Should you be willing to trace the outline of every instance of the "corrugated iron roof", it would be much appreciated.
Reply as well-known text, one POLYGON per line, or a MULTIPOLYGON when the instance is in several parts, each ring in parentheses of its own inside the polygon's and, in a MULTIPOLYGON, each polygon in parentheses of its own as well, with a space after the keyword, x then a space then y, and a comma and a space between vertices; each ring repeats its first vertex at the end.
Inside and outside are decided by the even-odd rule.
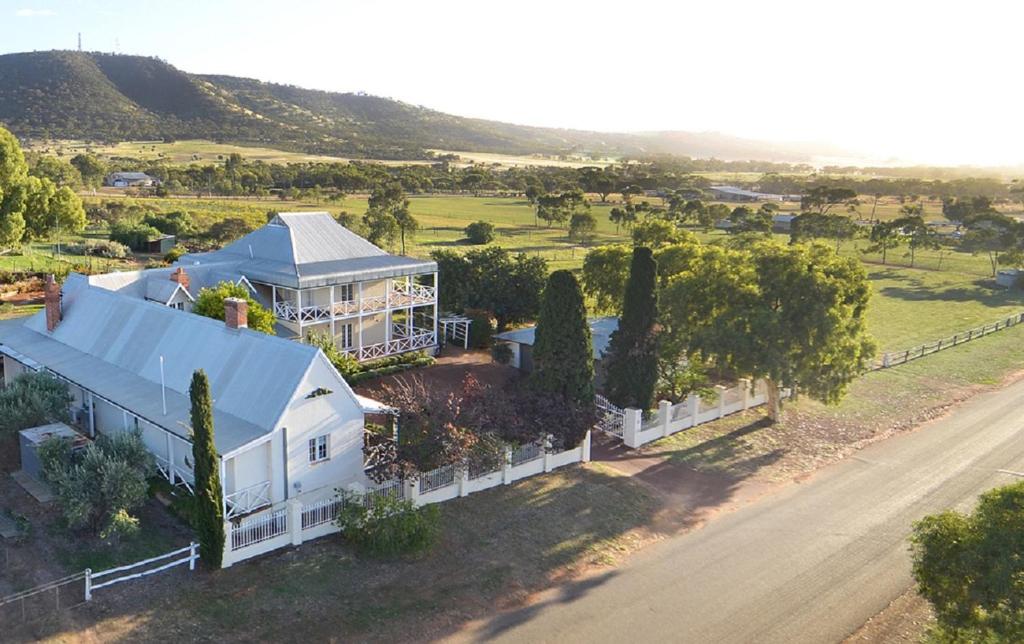
POLYGON ((432 261, 391 255, 337 223, 329 213, 323 212, 279 213, 266 225, 246 235, 218 251, 184 255, 177 264, 184 267, 231 263, 233 269, 253 280, 293 288, 309 288, 334 284, 419 274, 436 270, 436 263, 432 261))
MULTIPOLYGON (((6 325, 0 342, 92 390, 138 413, 160 407, 160 356, 164 356, 164 370, 170 412, 171 391, 181 396, 181 420, 187 420, 188 389, 194 370, 203 369, 209 377, 216 411, 225 414, 227 441, 250 440, 273 429, 320 349, 246 329, 229 329, 222 322, 88 285, 86 279, 73 274, 64 285, 64 317, 53 333, 46 333, 43 311, 14 326, 6 325)), ((169 430, 176 431, 153 418, 149 418, 169 430)))

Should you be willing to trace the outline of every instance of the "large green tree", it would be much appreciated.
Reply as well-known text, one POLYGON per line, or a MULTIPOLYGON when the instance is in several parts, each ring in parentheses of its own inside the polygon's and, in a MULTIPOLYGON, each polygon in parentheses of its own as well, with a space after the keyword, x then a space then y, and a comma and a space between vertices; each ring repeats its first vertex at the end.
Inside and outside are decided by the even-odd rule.
POLYGON ((755 379, 765 379, 769 385, 771 419, 777 420, 780 412, 779 387, 790 387, 829 404, 840 400, 851 380, 863 371, 876 348, 867 333, 865 315, 871 289, 864 268, 853 258, 840 257, 830 248, 819 245, 782 245, 764 240, 738 249, 708 248, 686 270, 672 278, 662 298, 662 321, 673 346, 685 347, 690 359, 712 364, 755 379))
POLYGON ((539 390, 581 403, 590 402, 594 395, 594 366, 591 335, 586 316, 586 310, 581 289, 574 275, 568 270, 558 270, 550 275, 542 297, 540 312, 535 331, 533 350, 534 369, 531 375, 531 382, 539 390))
POLYGON ((404 192, 401 183, 395 181, 374 187, 368 200, 368 206, 364 221, 370 233, 370 242, 377 243, 393 244, 396 236, 400 239, 401 253, 406 254, 406 240, 413 237, 419 226, 418 221, 410 214, 409 201, 404 192))
POLYGON ((12 432, 56 422, 67 422, 70 417, 69 410, 73 399, 65 383, 44 372, 25 372, 9 381, 6 388, 0 390, 0 432, 8 431, 12 432))
POLYGON ((547 262, 542 258, 518 254, 514 256, 504 249, 495 245, 461 254, 447 250, 435 251, 430 255, 438 264, 440 289, 439 300, 444 311, 462 311, 466 309, 483 309, 493 314, 499 330, 503 330, 511 324, 527 322, 536 318, 540 308, 540 299, 547 275, 547 262))
POLYGON ((199 538, 201 559, 211 568, 221 567, 226 536, 224 526, 223 501, 218 454, 215 446, 212 399, 208 378, 203 370, 196 370, 193 375, 189 390, 191 405, 192 448, 194 465, 194 489, 197 503, 193 526, 199 538))
POLYGON ((982 494, 975 510, 969 514, 952 511, 926 517, 915 525, 912 537, 913 551, 913 570, 920 594, 932 604, 938 621, 937 640, 953 642, 1024 642, 1024 519, 1024 481, 982 494))
POLYGON ((608 355, 606 359, 607 377, 606 384, 610 401, 621 407, 630 407, 646 410, 651 408, 658 377, 658 362, 656 329, 657 317, 657 263, 650 248, 638 247, 633 250, 629 278, 625 287, 623 311, 617 329, 611 336, 608 355))

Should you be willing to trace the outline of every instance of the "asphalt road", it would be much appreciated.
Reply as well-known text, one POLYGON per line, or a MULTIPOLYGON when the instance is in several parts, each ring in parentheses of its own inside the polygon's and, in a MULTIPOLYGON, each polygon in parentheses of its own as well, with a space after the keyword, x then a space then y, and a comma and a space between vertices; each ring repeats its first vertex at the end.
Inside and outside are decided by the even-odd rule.
POLYGON ((907 537, 914 519, 950 507, 969 508, 979 492, 1021 479, 999 471, 1024 472, 1024 385, 1022 381, 1000 391, 977 396, 946 417, 908 433, 875 444, 822 471, 804 483, 789 486, 780 493, 716 519, 702 529, 657 543, 635 556, 622 568, 548 592, 534 605, 494 616, 459 638, 516 642, 834 642, 843 640, 912 585, 907 537))

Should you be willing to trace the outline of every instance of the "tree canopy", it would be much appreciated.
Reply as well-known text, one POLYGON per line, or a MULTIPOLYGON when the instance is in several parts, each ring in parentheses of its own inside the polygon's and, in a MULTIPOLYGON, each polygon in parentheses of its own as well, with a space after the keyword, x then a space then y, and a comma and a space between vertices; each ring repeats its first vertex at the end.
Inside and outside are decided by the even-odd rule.
POLYGON ((714 364, 750 378, 767 380, 772 398, 771 414, 777 420, 779 411, 778 387, 790 387, 829 404, 839 400, 854 377, 863 371, 876 348, 866 331, 865 312, 870 293, 866 272, 856 260, 837 256, 830 248, 818 245, 783 245, 761 240, 741 249, 704 246, 683 271, 670 279, 662 298, 662 326, 669 345, 685 353, 673 359, 680 363, 685 356, 692 362, 714 364))
POLYGON ((975 510, 968 514, 950 511, 926 517, 915 524, 912 537, 913 571, 920 593, 933 605, 938 623, 938 640, 954 642, 1001 642, 1024 641, 1024 542, 1024 481, 982 494, 975 510))
POLYGON ((586 310, 581 289, 574 275, 565 269, 551 273, 543 293, 540 314, 537 321, 533 349, 534 370, 531 374, 531 382, 538 390, 563 397, 568 400, 584 403, 590 402, 594 395, 594 365, 591 334, 586 315, 586 310))
POLYGON ((658 377, 658 362, 656 329, 657 317, 657 263, 650 248, 636 247, 633 252, 628 280, 626 284, 622 312, 617 330, 611 335, 609 347, 605 362, 607 373, 606 387, 609 399, 619 407, 630 407, 646 410, 651 408, 658 377))

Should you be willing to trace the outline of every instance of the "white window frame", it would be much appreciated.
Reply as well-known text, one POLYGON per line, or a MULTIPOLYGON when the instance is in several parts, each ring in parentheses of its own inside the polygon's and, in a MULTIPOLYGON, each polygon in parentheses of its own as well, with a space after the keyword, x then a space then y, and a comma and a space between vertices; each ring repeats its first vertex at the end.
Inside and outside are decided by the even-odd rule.
POLYGON ((352 283, 335 285, 335 294, 338 302, 352 302, 355 300, 354 295, 354 286, 352 283))
POLYGON ((337 337, 336 341, 341 349, 351 349, 354 345, 354 323, 339 323, 340 333, 337 337))
POLYGON ((309 439, 308 444, 308 456, 310 464, 316 464, 328 461, 330 460, 330 447, 329 434, 325 434, 309 439))

